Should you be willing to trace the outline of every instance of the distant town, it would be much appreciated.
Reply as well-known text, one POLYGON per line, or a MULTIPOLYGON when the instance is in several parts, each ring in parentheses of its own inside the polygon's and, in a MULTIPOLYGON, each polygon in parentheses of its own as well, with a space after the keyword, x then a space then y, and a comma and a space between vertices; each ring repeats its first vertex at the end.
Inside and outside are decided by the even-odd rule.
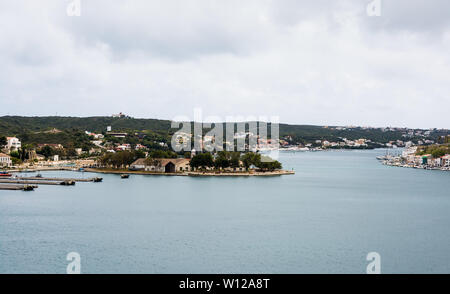
POLYGON ((423 146, 412 146, 404 149, 401 154, 395 155, 391 154, 387 154, 383 156, 379 156, 378 158, 383 164, 391 166, 415 168, 433 170, 441 170, 450 171, 450 145, 447 137, 447 144, 423 146))

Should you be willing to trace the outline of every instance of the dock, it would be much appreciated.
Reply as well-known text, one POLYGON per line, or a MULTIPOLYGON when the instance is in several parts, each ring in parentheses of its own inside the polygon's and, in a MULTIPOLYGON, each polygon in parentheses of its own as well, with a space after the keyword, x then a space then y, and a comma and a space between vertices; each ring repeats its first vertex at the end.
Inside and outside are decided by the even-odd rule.
POLYGON ((0 184, 0 190, 18 190, 27 191, 31 191, 38 187, 39 186, 31 185, 19 185, 9 184, 11 185, 4 184, 0 184))
POLYGON ((64 181, 83 182, 100 182, 104 179, 99 177, 87 178, 62 178, 42 177, 17 177, 16 179, 31 181, 64 181))
POLYGON ((68 180, 60 181, 49 181, 41 180, 43 181, 34 180, 30 180, 12 179, 0 179, 0 183, 9 184, 27 184, 51 185, 63 185, 68 186, 75 185, 75 181, 68 180))

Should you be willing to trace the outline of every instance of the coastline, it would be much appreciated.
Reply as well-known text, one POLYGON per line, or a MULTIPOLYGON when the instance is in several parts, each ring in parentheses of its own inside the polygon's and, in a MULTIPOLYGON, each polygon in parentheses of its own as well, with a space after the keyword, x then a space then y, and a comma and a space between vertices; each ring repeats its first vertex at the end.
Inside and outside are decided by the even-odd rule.
POLYGON ((262 172, 251 171, 247 172, 196 172, 196 171, 168 173, 145 171, 116 170, 108 169, 85 168, 85 172, 91 172, 109 174, 118 174, 141 175, 169 176, 184 176, 207 177, 211 176, 220 177, 233 177, 265 176, 272 176, 291 175, 295 174, 295 171, 281 170, 262 172))
MULTIPOLYGON (((196 171, 182 172, 169 173, 146 171, 115 170, 113 169, 89 168, 84 168, 84 172, 98 173, 109 174, 113 174, 144 175, 167 176, 187 176, 206 177, 210 176, 221 177, 237 177, 266 176, 272 176, 291 175, 295 174, 295 171, 283 170, 279 170, 263 172, 252 171, 246 172, 200 172, 196 171)), ((8 170, 9 172, 16 173, 28 173, 44 171, 74 171, 73 168, 61 167, 41 167, 37 168, 19 169, 8 170)))
POLYGON ((382 165, 394 167, 410 168, 419 169, 429 170, 446 171, 450 171, 450 167, 432 167, 420 165, 418 165, 404 164, 399 162, 381 161, 382 165))

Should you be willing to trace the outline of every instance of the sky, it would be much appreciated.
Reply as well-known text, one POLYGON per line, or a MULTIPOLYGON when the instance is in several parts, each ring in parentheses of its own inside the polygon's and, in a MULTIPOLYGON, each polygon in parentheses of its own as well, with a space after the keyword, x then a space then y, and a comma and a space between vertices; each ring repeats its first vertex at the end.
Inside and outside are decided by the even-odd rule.
POLYGON ((154 1, 144 0, 122 1, 90 0, 0 0, 0 115, 51 116, 105 116, 121 112, 137 118, 173 119, 180 116, 194 118, 194 108, 201 109, 203 117, 212 116, 222 120, 228 117, 279 117, 280 122, 295 124, 381 126, 424 128, 450 128, 450 0, 379 0, 381 6, 371 0, 238 0, 175 0, 154 1), (375 3, 368 14, 366 6, 375 3))

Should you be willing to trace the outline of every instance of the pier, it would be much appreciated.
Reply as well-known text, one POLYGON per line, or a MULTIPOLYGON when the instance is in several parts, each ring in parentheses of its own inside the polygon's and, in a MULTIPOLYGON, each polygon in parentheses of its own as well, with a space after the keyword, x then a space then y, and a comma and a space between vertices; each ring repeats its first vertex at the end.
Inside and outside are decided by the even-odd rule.
POLYGON ((38 185, 49 185, 72 186, 77 182, 100 182, 104 179, 100 177, 86 178, 57 178, 36 176, 32 177, 16 177, 0 178, 0 190, 18 190, 31 191, 38 187, 38 185))
POLYGON ((11 185, 5 184, 0 184, 0 190, 18 190, 27 191, 31 191, 38 187, 39 186, 31 185, 19 185, 9 184, 11 185))
POLYGON ((16 179, 24 180, 41 181, 64 181, 83 182, 101 182, 103 179, 99 177, 87 178, 61 178, 41 177, 17 177, 16 179))
POLYGON ((64 185, 66 186, 75 185, 75 181, 68 180, 60 181, 48 181, 42 180, 44 181, 31 180, 11 179, 0 179, 0 183, 13 184, 22 184, 51 185, 64 185))

